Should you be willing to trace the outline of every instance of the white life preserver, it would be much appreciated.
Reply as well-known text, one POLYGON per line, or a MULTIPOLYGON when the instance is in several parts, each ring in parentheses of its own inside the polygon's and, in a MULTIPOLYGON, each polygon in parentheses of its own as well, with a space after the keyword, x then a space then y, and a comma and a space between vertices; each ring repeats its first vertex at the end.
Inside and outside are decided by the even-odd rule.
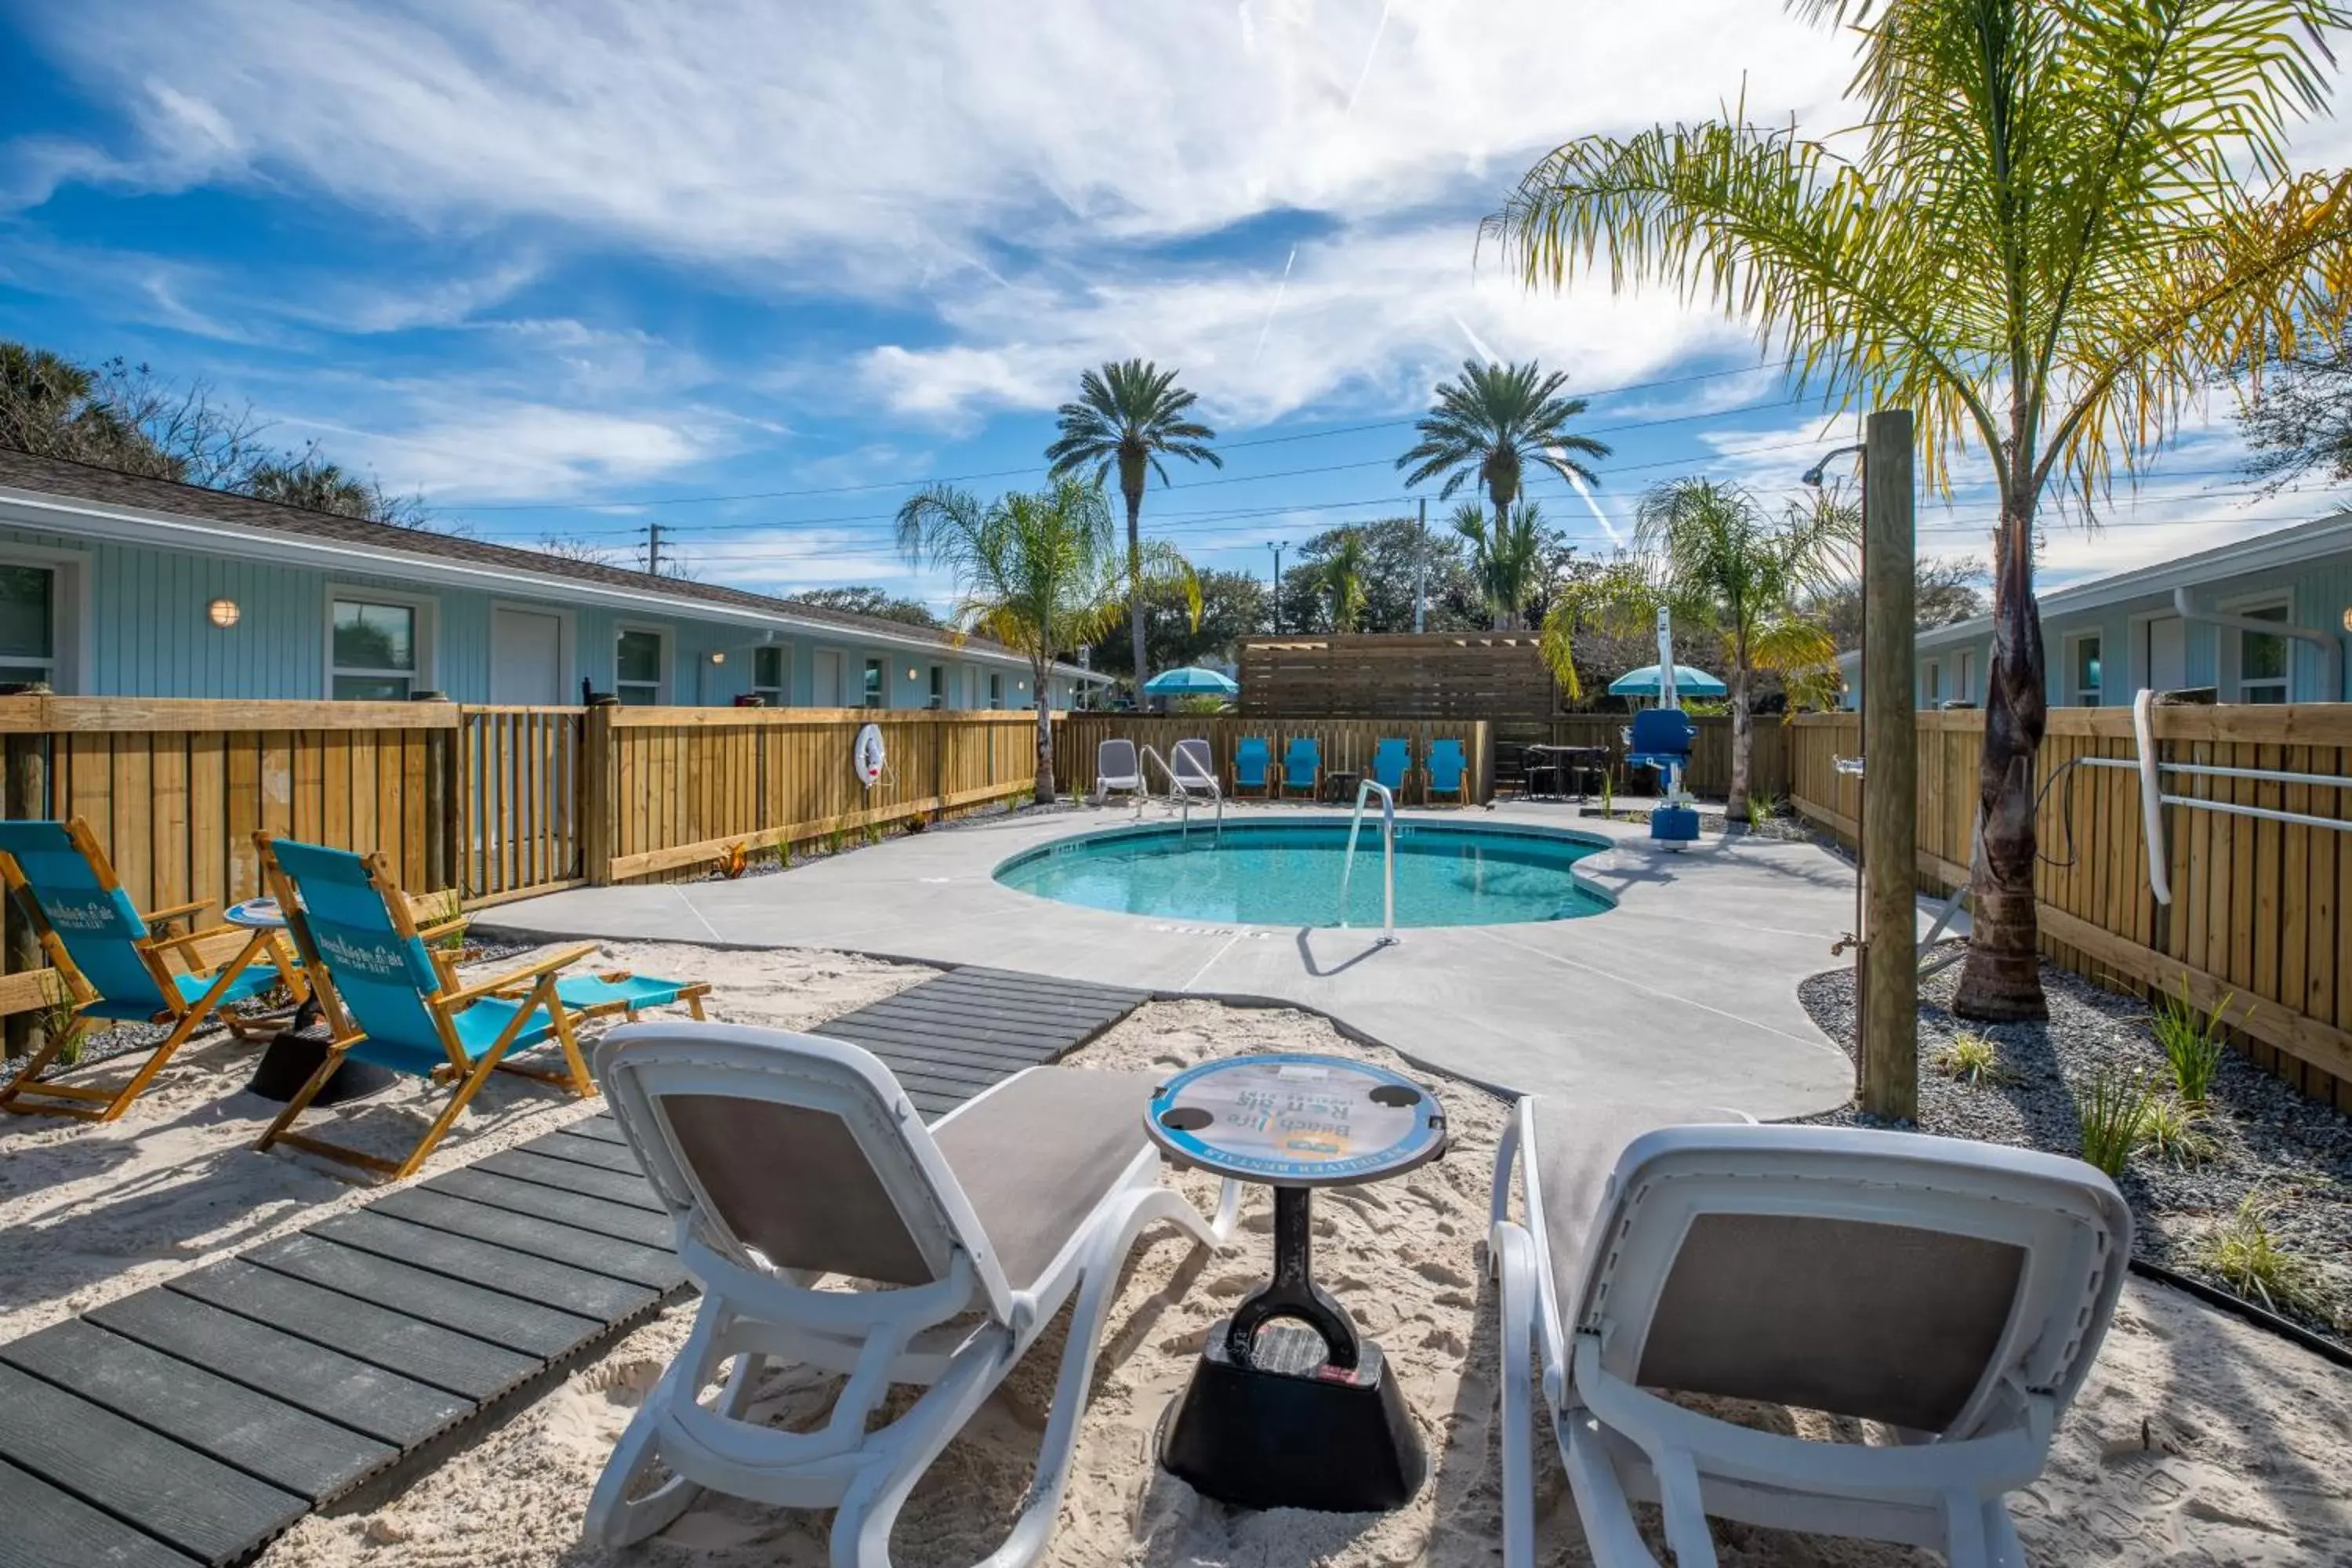
POLYGON ((869 721, 857 732, 853 748, 853 769, 861 782, 869 789, 881 780, 887 757, 883 737, 877 725, 869 721))

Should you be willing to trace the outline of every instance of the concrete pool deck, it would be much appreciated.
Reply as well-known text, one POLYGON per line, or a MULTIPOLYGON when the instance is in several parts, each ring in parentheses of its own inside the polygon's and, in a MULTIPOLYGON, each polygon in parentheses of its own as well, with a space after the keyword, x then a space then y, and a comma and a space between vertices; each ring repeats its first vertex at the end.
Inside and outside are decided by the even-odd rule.
MULTIPOLYGON (((1580 819, 1568 805, 1507 803, 1492 811, 1402 812, 1411 820, 1569 828, 1613 841, 1577 868, 1619 905, 1592 918, 1503 926, 1413 928, 1382 949, 1376 931, 1188 923, 1055 903, 998 885, 992 872, 1013 854, 1063 837, 1131 823, 1126 805, 964 823, 741 880, 579 889, 502 906, 480 918, 481 928, 528 936, 834 949, 937 963, 989 965, 1185 995, 1302 1005, 1434 1068, 1514 1091, 1612 1098, 1664 1095, 1776 1120, 1826 1110, 1851 1097, 1851 1062, 1798 1005, 1798 981, 1842 962, 1829 949, 1853 924, 1854 875, 1851 865, 1814 845, 1712 837, 1679 855, 1653 848, 1640 826, 1580 819)), ((1345 816, 1295 806, 1238 806, 1229 820, 1345 816)))

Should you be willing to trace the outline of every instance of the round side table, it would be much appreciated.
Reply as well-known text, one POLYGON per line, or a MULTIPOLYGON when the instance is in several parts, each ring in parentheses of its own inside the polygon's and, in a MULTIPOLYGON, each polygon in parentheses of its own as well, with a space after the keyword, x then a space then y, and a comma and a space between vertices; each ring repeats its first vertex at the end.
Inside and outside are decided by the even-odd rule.
POLYGON ((1243 1507, 1368 1511, 1398 1508, 1418 1490, 1427 1472, 1426 1455, 1379 1344, 1360 1333, 1342 1306, 1312 1279, 1311 1194, 1315 1188, 1360 1184, 1401 1174, 1443 1154, 1447 1140, 1443 1105, 1428 1089, 1398 1074, 1360 1060, 1299 1053, 1224 1058, 1188 1069, 1157 1091, 1146 1112, 1147 1132, 1173 1163, 1273 1188, 1276 1207, 1273 1277, 1212 1329, 1195 1373, 1161 1432, 1160 1463, 1205 1496, 1243 1507))

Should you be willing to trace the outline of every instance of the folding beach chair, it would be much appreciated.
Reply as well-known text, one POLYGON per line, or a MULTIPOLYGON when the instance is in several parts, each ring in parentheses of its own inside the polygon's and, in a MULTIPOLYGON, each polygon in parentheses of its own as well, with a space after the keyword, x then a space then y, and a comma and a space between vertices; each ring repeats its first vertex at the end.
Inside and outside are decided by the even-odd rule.
POLYGON ((210 900, 197 900, 139 914, 84 818, 78 816, 65 822, 29 820, 0 822, 0 872, 67 989, 71 1016, 0 1090, 0 1110, 107 1121, 119 1118, 187 1039, 224 1005, 248 1000, 282 983, 299 999, 303 983, 274 935, 226 925, 174 936, 159 928, 207 908, 210 900), (37 1081, 40 1073, 89 1019, 169 1024, 171 1031, 118 1090, 37 1081), (231 961, 215 966, 204 951, 225 936, 243 938, 245 946, 231 961), (176 955, 185 971, 174 971, 169 955, 176 955))
POLYGON ((1409 743, 1403 739, 1383 738, 1377 742, 1370 759, 1370 770, 1371 778, 1391 791, 1392 796, 1402 795, 1410 761, 1409 743))
POLYGON ((1230 1236, 1239 1192, 1230 1182, 1213 1221, 1156 1180, 1159 1160, 1142 1128, 1154 1076, 1037 1067, 999 1083, 927 1130, 890 1070, 857 1045, 805 1035, 743 1026, 663 1023, 615 1028, 597 1050, 597 1075, 656 1191, 675 1218, 679 1256, 703 1295, 691 1336, 628 1426, 592 1495, 584 1534, 610 1551, 664 1529, 706 1488, 777 1506, 835 1510, 830 1561, 838 1568, 887 1568, 893 1520, 921 1474, 1076 1293, 1035 1477, 992 1568, 1020 1568, 1040 1553, 1055 1523, 1102 1332, 1123 1263, 1141 1231, 1165 1219, 1212 1247, 1230 1236), (747 1418, 770 1358, 847 1375, 824 1424, 788 1433, 747 1418), (874 1421, 896 1384, 929 1386, 894 1420, 874 1421), (728 1360, 735 1363, 712 1405, 699 1399, 728 1360), (657 1465, 667 1479, 641 1489, 657 1465))
POLYGON ((1139 803, 1146 791, 1136 744, 1132 740, 1108 739, 1098 742, 1097 779, 1093 797, 1097 804, 1106 803, 1112 793, 1122 792, 1133 796, 1139 803))
POLYGON ((1318 783, 1321 770, 1319 742, 1312 736, 1294 736, 1286 748, 1282 764, 1281 793, 1286 796, 1291 791, 1304 789, 1311 800, 1318 783))
POLYGON ((1959 1140, 1836 1127, 1658 1125, 1656 1113, 1522 1101, 1498 1153, 1491 1250, 1502 1275, 1506 1568, 1533 1562, 1533 1504, 1527 1399, 1531 1335, 1539 1354, 1541 1384, 1590 1548, 1598 1568, 1655 1567, 1627 1500, 1659 1501, 1676 1568, 1713 1568, 1708 1515, 1775 1528, 1906 1542, 1939 1551, 1955 1568, 2024 1568, 2004 1495, 2037 1479, 2056 1426, 2095 1357, 2124 1276, 2130 1245, 2129 1209, 2109 1179, 2076 1160, 1959 1140), (1892 1428, 1887 1445, 1814 1441, 1731 1424, 1670 1401, 1666 1394, 1711 1395, 1807 1409, 1892 1428), (1524 1227, 1504 1218, 1514 1164, 1522 1175, 1524 1227))
POLYGON ((460 984, 448 957, 427 947, 384 858, 256 834, 263 870, 316 987, 332 1037, 320 1067, 261 1137, 259 1150, 280 1142, 404 1180, 430 1153, 494 1070, 506 1070, 559 1085, 583 1098, 595 1092, 573 1032, 585 1018, 684 1000, 698 1018, 708 986, 623 974, 558 979, 556 972, 593 953, 593 944, 582 944, 480 983, 460 984), (347 1057, 455 1087, 450 1101, 406 1158, 396 1162, 291 1131, 295 1121, 347 1057), (555 1070, 523 1068, 505 1058, 551 1038, 562 1046, 564 1068, 555 1070))
POLYGON ((1235 794, 1251 789, 1268 795, 1272 793, 1271 775, 1272 763, 1269 742, 1265 738, 1253 736, 1241 738, 1237 742, 1235 755, 1235 794))
POLYGON ((1424 775, 1426 781, 1425 798, 1443 794, 1453 795, 1458 805, 1465 801, 1466 762, 1462 742, 1454 739, 1438 739, 1431 743, 1424 775))

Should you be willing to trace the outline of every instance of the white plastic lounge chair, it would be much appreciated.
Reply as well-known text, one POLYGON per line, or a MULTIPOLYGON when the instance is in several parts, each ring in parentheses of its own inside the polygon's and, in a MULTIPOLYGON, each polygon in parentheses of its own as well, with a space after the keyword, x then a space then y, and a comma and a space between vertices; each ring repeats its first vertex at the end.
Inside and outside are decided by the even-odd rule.
POLYGON ((1222 797, 1222 786, 1208 741, 1199 738, 1177 740, 1172 752, 1171 784, 1175 795, 1213 801, 1222 797))
POLYGON ((1139 804, 1147 792, 1136 745, 1131 740, 1109 739, 1098 742, 1097 776, 1094 797, 1097 804, 1106 803, 1113 792, 1123 792, 1135 797, 1139 804))
POLYGON ((2129 1212, 2111 1181, 2079 1161, 1958 1140, 1852 1129, 1741 1125, 1660 1125, 1673 1118, 1638 1110, 1595 1110, 1523 1100, 1498 1154, 1491 1248, 1502 1276, 1505 1565, 1534 1562, 1528 1391, 1531 1336, 1539 1353, 1541 1385, 1594 1562, 1601 1568, 1655 1567, 1635 1528, 1628 1500, 1659 1501, 1676 1568, 1714 1568, 1708 1515, 1778 1528, 1898 1542, 1941 1551, 1954 1568, 2025 1568, 2004 1496, 2038 1478, 2055 1426, 2095 1356, 2126 1269, 2129 1212), (1661 1393, 1708 1394, 1818 1411, 1892 1427, 1897 1441, 1883 1445, 1814 1441, 1739 1426, 1670 1402, 1661 1393), (1522 1174, 1525 1226, 1505 1218, 1513 1164, 1522 1174))
POLYGON ((1230 1236, 1239 1190, 1230 1183, 1213 1222, 1156 1180, 1159 1160, 1141 1126, 1153 1076, 1036 1067, 998 1084, 927 1130, 888 1068, 856 1045, 748 1026, 676 1023, 616 1027, 597 1049, 596 1072, 651 1182, 675 1217, 682 1262, 704 1294, 691 1337, 629 1426, 593 1493, 585 1533, 613 1550, 667 1526, 705 1487, 776 1506, 835 1510, 830 1559, 836 1568, 883 1568, 894 1519, 916 1481, 1076 1290, 1077 1295, 1034 1480, 991 1568, 1020 1568, 1042 1551, 1055 1520, 1100 1336, 1123 1261, 1141 1231, 1166 1219, 1211 1247, 1230 1236), (745 1419, 769 1358, 846 1374, 826 1424, 801 1433, 779 1431, 745 1419), (901 1416, 867 1428, 895 1383, 929 1386, 901 1416), (734 1367, 713 1405, 698 1400, 730 1359, 734 1367), (643 1496, 630 1495, 657 1461, 669 1478, 643 1496))

